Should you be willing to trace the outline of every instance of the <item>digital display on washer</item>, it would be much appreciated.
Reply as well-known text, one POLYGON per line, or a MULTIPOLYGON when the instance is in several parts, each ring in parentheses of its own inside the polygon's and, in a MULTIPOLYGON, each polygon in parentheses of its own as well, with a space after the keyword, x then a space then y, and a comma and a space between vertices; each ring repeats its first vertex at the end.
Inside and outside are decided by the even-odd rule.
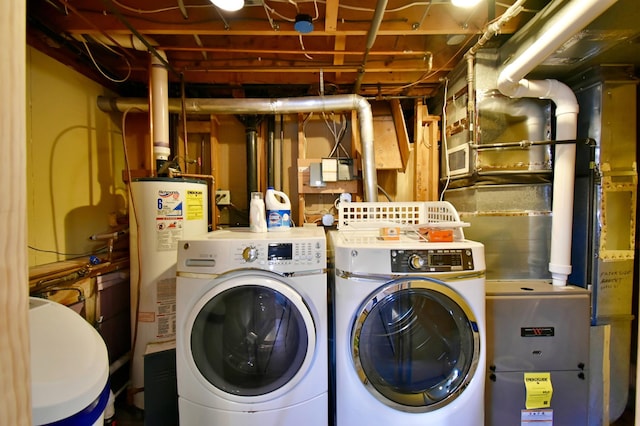
POLYGON ((269 243, 267 256, 268 260, 291 260, 293 251, 293 244, 289 243, 269 243))

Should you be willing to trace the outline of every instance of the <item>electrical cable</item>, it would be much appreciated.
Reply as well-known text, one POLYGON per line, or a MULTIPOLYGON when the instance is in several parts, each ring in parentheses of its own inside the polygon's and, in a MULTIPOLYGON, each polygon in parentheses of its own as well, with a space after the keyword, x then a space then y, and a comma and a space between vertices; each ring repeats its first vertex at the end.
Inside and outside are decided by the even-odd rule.
POLYGON ((448 149, 448 144, 446 128, 447 122, 447 116, 446 111, 448 91, 448 78, 445 78, 444 91, 444 98, 442 114, 442 133, 444 156, 445 160, 446 180, 440 195, 440 201, 443 201, 445 192, 449 185, 451 176, 449 160, 448 149))
POLYGON ((379 185, 378 186, 378 190, 383 193, 383 194, 387 199, 389 202, 393 202, 393 201, 389 194, 379 185))
POLYGON ((310 55, 306 53, 306 50, 303 42, 302 35, 303 34, 299 34, 299 42, 304 55, 307 59, 313 60, 314 58, 310 55))
MULTIPOLYGON (((85 40, 82 40, 82 44, 83 44, 92 62, 101 75, 107 79, 115 83, 122 83, 128 80, 132 72, 132 68, 131 64, 127 58, 122 55, 118 55, 126 61, 128 69, 127 75, 121 79, 115 79, 107 75, 101 68, 98 64, 93 56, 89 47, 85 40)), ((110 49, 113 52, 117 54, 114 50, 110 49)))
POLYGON ((59 255, 64 256, 73 256, 70 260, 76 258, 84 257, 101 253, 108 249, 107 245, 92 251, 84 253, 67 253, 54 250, 41 249, 30 245, 27 245, 28 249, 44 253, 50 253, 59 255))
MULTIPOLYGON (((139 108, 133 107, 124 111, 122 118, 122 137, 125 165, 125 169, 127 174, 128 190, 131 207, 136 224, 137 254, 138 265, 137 276, 136 303, 132 320, 135 321, 135 327, 132 327, 131 360, 129 368, 129 377, 133 377, 133 370, 135 351, 139 329, 139 323, 138 318, 140 306, 141 286, 142 276, 141 247, 140 224, 131 185, 132 181, 132 177, 129 159, 127 151, 126 136, 126 132, 125 127, 127 114, 131 111, 139 108)), ((144 388, 136 389, 132 388, 128 390, 127 398, 130 405, 134 405, 132 399, 135 394, 144 390, 144 388)))

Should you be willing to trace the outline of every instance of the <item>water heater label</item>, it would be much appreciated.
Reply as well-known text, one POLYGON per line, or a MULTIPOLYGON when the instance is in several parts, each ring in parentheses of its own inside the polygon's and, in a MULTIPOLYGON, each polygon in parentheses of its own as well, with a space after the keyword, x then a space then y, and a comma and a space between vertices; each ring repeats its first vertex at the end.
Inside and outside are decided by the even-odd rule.
POLYGON ((188 190, 186 194, 186 220, 202 220, 204 217, 204 198, 203 191, 193 190, 188 190))
POLYGON ((184 212, 183 203, 179 191, 175 190, 159 190, 157 199, 156 212, 156 249, 159 251, 172 251, 176 250, 178 241, 183 238, 183 228, 184 212))
POLYGON ((182 200, 180 196, 180 192, 173 190, 169 191, 163 190, 158 190, 157 206, 158 216, 166 216, 170 217, 183 216, 183 205, 182 200))

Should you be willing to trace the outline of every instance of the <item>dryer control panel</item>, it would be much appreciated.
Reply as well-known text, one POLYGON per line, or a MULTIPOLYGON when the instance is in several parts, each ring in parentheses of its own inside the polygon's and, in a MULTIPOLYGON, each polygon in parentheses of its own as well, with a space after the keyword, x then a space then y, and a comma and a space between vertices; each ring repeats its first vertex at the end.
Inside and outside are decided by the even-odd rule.
POLYGON ((467 271, 474 269, 473 254, 471 249, 423 249, 418 250, 390 250, 391 266, 392 273, 442 272, 467 271))

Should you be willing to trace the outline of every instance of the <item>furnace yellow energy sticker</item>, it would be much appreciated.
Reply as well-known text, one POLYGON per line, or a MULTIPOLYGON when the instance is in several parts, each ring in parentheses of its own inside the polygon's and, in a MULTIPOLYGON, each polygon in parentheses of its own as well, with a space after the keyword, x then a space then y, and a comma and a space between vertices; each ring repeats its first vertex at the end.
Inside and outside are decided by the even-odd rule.
POLYGON ((531 409, 546 408, 550 407, 553 390, 550 374, 542 372, 540 373, 524 373, 524 381, 526 392, 526 409, 531 409))

